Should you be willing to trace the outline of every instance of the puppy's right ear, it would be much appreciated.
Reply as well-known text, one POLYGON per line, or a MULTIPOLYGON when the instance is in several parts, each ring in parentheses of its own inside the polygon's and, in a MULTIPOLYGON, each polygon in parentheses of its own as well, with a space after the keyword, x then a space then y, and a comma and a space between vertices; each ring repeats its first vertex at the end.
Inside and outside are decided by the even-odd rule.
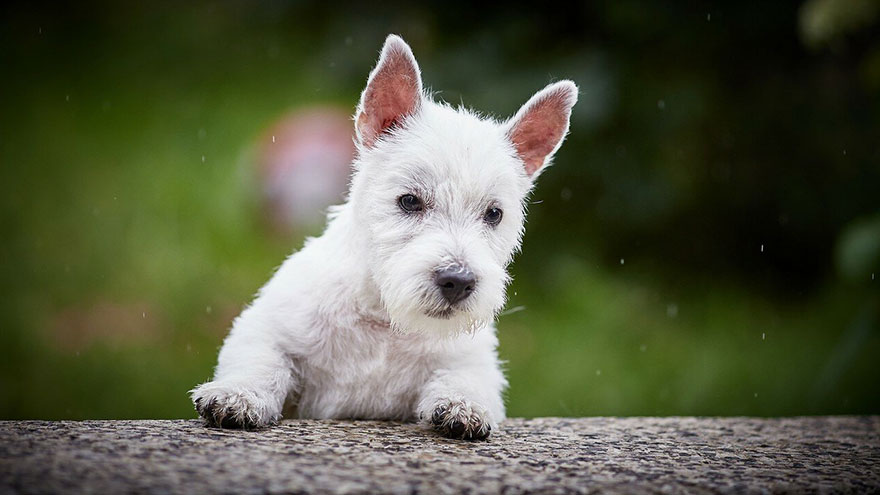
POLYGON ((378 138, 391 127, 401 123, 404 119, 417 111, 422 101, 422 83, 419 68, 410 48, 401 38, 395 35, 389 35, 386 40, 378 63, 371 73, 357 109, 355 124, 356 131, 359 142, 366 147, 372 147, 378 138))

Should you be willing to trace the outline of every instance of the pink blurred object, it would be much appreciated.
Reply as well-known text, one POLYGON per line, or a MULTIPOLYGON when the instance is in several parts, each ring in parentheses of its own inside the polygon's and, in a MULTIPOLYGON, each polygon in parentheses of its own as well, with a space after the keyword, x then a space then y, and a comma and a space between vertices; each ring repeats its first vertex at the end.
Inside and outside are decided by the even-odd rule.
POLYGON ((264 201, 273 226, 282 231, 323 223, 327 206, 343 202, 355 148, 353 142, 353 124, 348 113, 336 107, 311 107, 294 111, 280 118, 260 139, 258 146, 258 163, 264 201))

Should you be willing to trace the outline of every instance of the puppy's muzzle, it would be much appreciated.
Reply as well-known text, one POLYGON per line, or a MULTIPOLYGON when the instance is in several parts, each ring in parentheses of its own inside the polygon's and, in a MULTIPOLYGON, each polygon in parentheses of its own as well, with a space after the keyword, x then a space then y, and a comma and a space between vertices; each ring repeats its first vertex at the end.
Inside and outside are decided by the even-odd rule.
POLYGON ((434 279, 443 297, 451 306, 465 299, 471 295, 475 289, 477 279, 473 272, 466 267, 459 265, 452 265, 435 272, 434 279))

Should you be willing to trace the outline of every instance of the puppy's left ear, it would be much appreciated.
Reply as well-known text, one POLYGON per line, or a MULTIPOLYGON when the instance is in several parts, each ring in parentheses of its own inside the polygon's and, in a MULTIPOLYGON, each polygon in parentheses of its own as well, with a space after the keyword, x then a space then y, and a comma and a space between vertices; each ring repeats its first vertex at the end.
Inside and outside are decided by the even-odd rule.
POLYGON ((534 180, 540 172, 544 168, 561 145, 568 131, 571 111, 578 98, 578 88, 572 81, 564 80, 549 85, 537 93, 505 124, 507 137, 513 144, 519 158, 523 161, 527 175, 534 180))
POLYGON ((372 147, 381 135, 417 111, 422 101, 422 83, 419 68, 410 48, 403 39, 395 35, 389 35, 386 39, 379 61, 371 73, 366 87, 362 93, 355 120, 356 133, 360 143, 367 147, 372 147))

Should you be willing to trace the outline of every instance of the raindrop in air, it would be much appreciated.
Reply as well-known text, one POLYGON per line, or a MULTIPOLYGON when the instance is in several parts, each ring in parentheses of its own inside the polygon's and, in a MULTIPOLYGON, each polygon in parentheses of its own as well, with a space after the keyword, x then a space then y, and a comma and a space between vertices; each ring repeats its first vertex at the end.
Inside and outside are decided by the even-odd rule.
POLYGON ((571 199, 572 195, 571 189, 570 189, 566 187, 561 190, 560 195, 562 200, 567 201, 571 199))

